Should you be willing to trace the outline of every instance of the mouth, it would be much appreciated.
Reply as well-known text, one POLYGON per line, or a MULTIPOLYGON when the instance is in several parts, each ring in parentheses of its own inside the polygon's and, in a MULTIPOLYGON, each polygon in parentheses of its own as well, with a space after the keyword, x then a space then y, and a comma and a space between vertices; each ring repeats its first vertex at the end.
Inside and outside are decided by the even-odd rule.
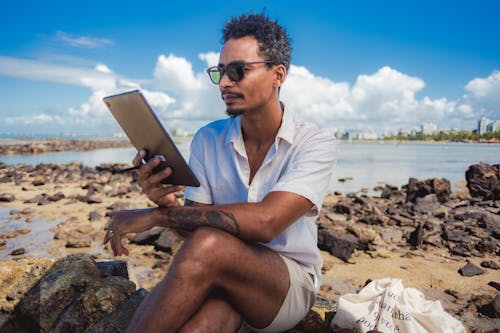
POLYGON ((230 92, 223 92, 222 94, 222 98, 226 104, 230 104, 239 99, 243 99, 243 95, 238 93, 230 92))

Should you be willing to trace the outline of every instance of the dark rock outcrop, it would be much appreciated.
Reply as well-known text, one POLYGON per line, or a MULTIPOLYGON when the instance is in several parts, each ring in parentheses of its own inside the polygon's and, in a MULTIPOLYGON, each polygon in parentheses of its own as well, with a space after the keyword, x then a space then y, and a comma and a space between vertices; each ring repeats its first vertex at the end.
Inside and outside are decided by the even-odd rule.
POLYGON ((470 166, 465 175, 467 182, 467 186, 472 197, 481 198, 485 200, 500 200, 500 164, 491 165, 484 163, 478 163, 470 166))
MULTIPOLYGON (((103 269, 107 273, 102 275, 99 269, 99 265, 89 256, 85 254, 75 254, 66 257, 56 262, 25 295, 18 303, 11 318, 0 330, 4 332, 86 332, 104 318, 115 311, 119 305, 126 301, 135 293, 136 287, 134 283, 121 276, 109 275, 114 273, 113 269, 103 269)), ((127 315, 121 316, 115 313, 115 317, 130 319, 130 313, 133 312, 132 306, 137 306, 138 302, 132 302, 127 308, 127 315)), ((112 264, 104 264, 103 267, 116 267, 112 264)), ((126 327, 128 320, 123 320, 122 327, 126 327)))

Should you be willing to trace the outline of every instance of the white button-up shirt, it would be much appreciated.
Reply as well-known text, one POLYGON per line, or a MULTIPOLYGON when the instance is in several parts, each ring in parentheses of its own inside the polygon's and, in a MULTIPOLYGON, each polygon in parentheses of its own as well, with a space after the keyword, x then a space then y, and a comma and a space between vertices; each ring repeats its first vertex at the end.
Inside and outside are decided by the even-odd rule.
POLYGON ((315 285, 318 289, 320 284, 322 260, 317 244, 317 229, 316 220, 331 180, 335 155, 335 138, 327 131, 312 124, 300 121, 287 109, 283 114, 282 123, 276 137, 263 162, 249 185, 250 170, 242 133, 240 116, 213 122, 200 129, 191 141, 190 166, 200 182, 200 187, 186 187, 185 198, 195 202, 218 205, 249 202, 260 202, 270 191, 287 191, 303 196, 313 203, 312 210, 294 222, 271 242, 263 244, 279 253, 295 260, 301 264, 307 272, 314 276, 315 285))

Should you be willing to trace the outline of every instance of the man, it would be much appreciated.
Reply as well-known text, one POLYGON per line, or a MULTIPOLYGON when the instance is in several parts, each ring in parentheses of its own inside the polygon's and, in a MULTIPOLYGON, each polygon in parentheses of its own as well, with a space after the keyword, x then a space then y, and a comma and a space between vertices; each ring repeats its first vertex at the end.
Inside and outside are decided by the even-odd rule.
MULTIPOLYGON (((294 327, 308 312, 314 303, 316 291, 320 283, 321 256, 317 247, 317 229, 315 221, 330 181, 334 157, 334 138, 326 132, 296 119, 279 100, 279 91, 286 78, 290 63, 290 45, 285 29, 262 14, 250 14, 234 18, 226 23, 223 33, 224 44, 220 54, 219 65, 208 69, 211 80, 219 85, 229 118, 211 123, 198 131, 191 144, 190 165, 202 185, 198 188, 186 188, 183 208, 177 204, 174 193, 183 187, 160 184, 173 171, 169 168, 154 175, 151 170, 161 162, 154 159, 140 167, 138 183, 146 194, 159 208, 118 212, 111 221, 104 242, 110 242, 115 255, 129 254, 120 241, 126 233, 141 232, 156 225, 192 231, 178 251, 166 276, 152 291, 138 308, 129 325, 128 332, 226 332, 247 331, 280 332, 294 327)), ((132 162, 139 167, 145 152, 141 151, 132 162)))

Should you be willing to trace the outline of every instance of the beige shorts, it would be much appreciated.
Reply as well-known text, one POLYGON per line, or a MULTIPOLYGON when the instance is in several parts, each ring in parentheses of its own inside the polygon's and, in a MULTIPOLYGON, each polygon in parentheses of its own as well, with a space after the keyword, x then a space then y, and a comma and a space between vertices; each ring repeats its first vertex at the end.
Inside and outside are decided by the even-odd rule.
POLYGON ((269 326, 261 329, 257 329, 244 322, 237 333, 256 332, 282 332, 294 327, 304 318, 315 303, 316 295, 313 280, 311 275, 305 271, 301 265, 295 261, 285 256, 280 255, 287 266, 290 278, 290 287, 278 313, 269 326))

